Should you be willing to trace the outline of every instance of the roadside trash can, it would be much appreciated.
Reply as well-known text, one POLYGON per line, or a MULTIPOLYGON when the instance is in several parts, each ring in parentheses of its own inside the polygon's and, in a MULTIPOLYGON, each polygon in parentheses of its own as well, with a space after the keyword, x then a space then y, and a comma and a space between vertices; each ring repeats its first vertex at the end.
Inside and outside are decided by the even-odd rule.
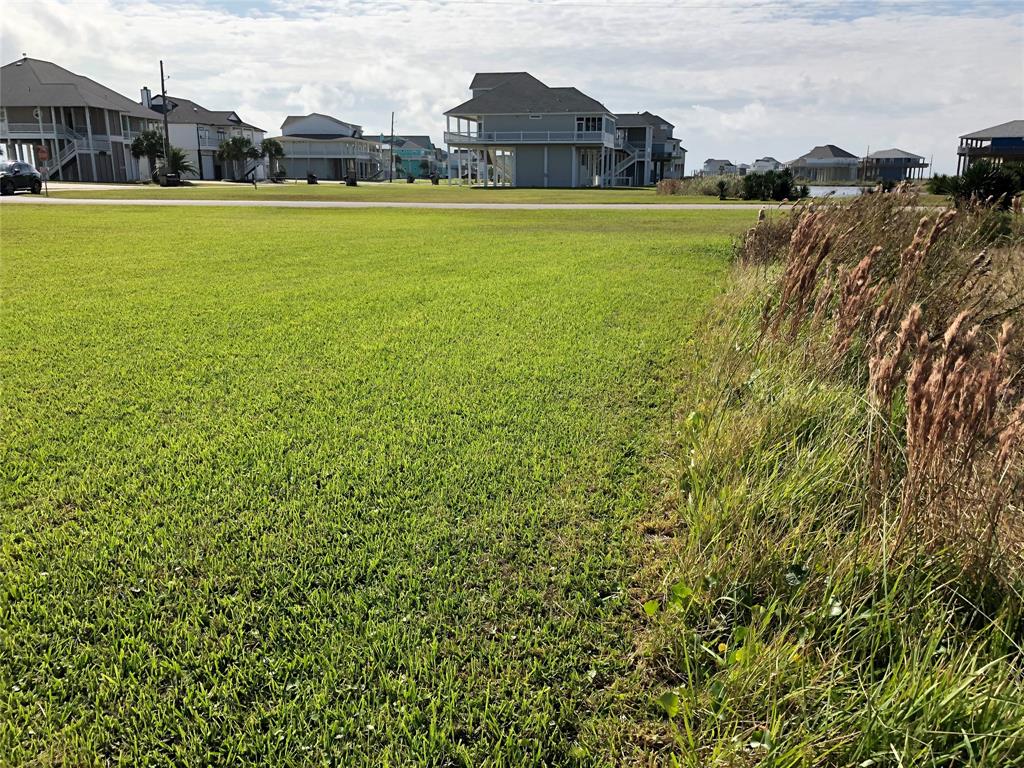
POLYGON ((435 174, 431 174, 430 178, 431 184, 435 186, 439 185, 439 178, 438 174, 434 173, 435 174))
POLYGON ((175 187, 180 185, 180 177, 178 173, 172 173, 161 174, 160 179, 160 185, 166 187, 175 187))
POLYGON ((408 177, 407 175, 407 183, 411 184, 415 183, 415 179, 413 176, 409 175, 408 177))
POLYGON ((318 184, 318 180, 316 175, 312 173, 307 173, 307 184, 314 185, 318 184))
POLYGON ((356 176, 350 175, 345 178, 345 185, 351 187, 357 187, 357 181, 356 176))

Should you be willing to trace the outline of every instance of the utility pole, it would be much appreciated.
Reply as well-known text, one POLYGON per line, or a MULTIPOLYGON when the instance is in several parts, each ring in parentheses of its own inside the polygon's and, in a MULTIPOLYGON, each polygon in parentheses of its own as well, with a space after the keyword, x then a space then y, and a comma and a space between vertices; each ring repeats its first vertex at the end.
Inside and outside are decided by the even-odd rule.
POLYGON ((168 108, 165 84, 164 68, 163 61, 160 60, 161 93, 162 101, 163 124, 164 130, 164 164, 168 163, 170 144, 169 146, 168 108))
POLYGON ((391 125, 389 141, 389 183, 391 183, 393 179, 393 170, 394 166, 393 162, 394 154, 393 156, 394 148, 394 111, 391 112, 391 125))
MULTIPOLYGON (((42 120, 42 107, 36 107, 34 112, 37 117, 40 135, 40 146, 45 153, 46 150, 45 137, 42 120)), ((47 161, 43 168, 43 184, 48 198, 48 188, 49 162, 47 161)), ((34 165, 42 165, 42 163, 38 158, 38 150, 34 165)), ((56 149, 56 142, 54 142, 55 146, 55 154, 59 154, 56 149)))

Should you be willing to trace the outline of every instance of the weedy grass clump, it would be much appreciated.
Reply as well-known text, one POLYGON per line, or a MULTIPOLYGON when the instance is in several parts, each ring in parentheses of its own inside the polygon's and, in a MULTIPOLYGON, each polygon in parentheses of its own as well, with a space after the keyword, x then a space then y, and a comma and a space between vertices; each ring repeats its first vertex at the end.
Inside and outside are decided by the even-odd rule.
POLYGON ((665 179, 658 182, 656 188, 656 195, 673 195, 696 196, 700 195, 712 197, 737 198, 741 197, 743 193, 743 187, 742 178, 736 175, 716 175, 714 176, 691 177, 683 179, 665 179))
POLYGON ((1024 616, 1021 593, 1024 582, 1024 432, 1021 269, 1024 262, 1021 216, 979 208, 922 214, 913 192, 903 189, 842 204, 810 204, 789 215, 765 215, 739 243, 734 284, 698 346, 705 357, 700 399, 681 407, 664 460, 660 507, 650 526, 659 555, 646 570, 644 611, 650 624, 639 651, 672 747, 667 750, 675 764, 805 766, 859 765, 1000 766, 1024 764, 1024 616))

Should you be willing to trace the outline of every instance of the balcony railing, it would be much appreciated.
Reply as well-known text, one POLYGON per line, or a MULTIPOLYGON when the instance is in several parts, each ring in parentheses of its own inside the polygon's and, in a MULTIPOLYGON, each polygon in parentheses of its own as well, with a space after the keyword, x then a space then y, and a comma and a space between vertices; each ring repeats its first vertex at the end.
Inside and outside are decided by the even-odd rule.
POLYGON ((591 143, 612 146, 615 139, 614 134, 598 131, 474 131, 470 132, 445 132, 444 139, 446 144, 512 144, 591 143))
POLYGON ((0 123, 0 132, 5 135, 21 137, 32 139, 40 137, 42 131, 43 138, 52 138, 55 132, 59 138, 75 139, 85 138, 85 134, 71 129, 59 123, 55 125, 50 122, 43 122, 41 126, 38 122, 22 123, 5 123, 0 123))
POLYGON ((1024 158, 1024 146, 1011 146, 993 147, 990 145, 976 146, 960 145, 957 150, 959 155, 986 157, 992 156, 999 157, 1019 157, 1024 158))
POLYGON ((683 150, 677 144, 671 143, 663 143, 659 142, 652 145, 651 155, 660 159, 669 158, 681 158, 684 154, 683 150))
POLYGON ((372 161, 379 161, 382 156, 380 152, 365 146, 348 142, 304 142, 288 141, 282 143, 286 158, 354 159, 372 161))

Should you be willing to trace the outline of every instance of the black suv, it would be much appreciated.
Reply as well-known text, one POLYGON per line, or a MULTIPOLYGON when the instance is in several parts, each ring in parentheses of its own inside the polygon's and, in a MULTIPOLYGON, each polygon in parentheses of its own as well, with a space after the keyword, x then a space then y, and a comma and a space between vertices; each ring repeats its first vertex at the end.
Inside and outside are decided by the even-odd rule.
POLYGON ((28 190, 34 194, 40 194, 42 187, 42 181, 40 173, 30 165, 17 161, 0 161, 0 195, 11 195, 20 190, 28 190))

